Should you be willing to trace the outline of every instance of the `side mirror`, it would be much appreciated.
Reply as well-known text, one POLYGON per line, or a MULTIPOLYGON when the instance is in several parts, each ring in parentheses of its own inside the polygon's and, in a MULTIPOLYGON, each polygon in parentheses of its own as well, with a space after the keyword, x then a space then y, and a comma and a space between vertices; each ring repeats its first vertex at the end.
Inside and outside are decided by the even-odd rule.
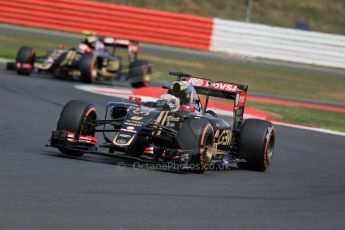
POLYGON ((129 97, 129 101, 128 99, 129 103, 132 103, 137 105, 140 106, 142 101, 140 97, 130 96, 129 97))
POLYGON ((59 44, 58 47, 58 49, 65 49, 65 45, 63 44, 59 44))

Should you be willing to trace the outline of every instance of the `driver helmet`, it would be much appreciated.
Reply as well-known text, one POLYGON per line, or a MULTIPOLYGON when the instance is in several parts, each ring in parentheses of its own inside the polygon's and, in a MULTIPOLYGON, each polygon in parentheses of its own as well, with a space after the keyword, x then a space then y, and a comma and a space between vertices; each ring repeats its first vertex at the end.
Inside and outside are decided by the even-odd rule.
POLYGON ((95 49, 96 43, 97 41, 97 37, 95 36, 87 36, 84 41, 84 43, 90 47, 91 48, 95 49))
POLYGON ((170 87, 168 90, 168 94, 170 94, 180 99, 180 104, 183 105, 191 105, 196 106, 199 111, 199 98, 194 88, 189 82, 185 81, 175 81, 170 87))

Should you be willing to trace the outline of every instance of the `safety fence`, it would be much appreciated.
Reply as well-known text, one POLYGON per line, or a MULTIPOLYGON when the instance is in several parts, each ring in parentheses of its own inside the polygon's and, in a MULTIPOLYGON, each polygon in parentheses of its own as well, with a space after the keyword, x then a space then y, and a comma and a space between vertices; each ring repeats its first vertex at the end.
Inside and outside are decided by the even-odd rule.
POLYGON ((0 23, 5 23, 80 33, 84 31, 91 31, 103 36, 112 36, 118 38, 131 39, 151 43, 176 46, 202 50, 220 51, 244 56, 264 58, 340 68, 345 68, 345 36, 327 34, 323 33, 302 31, 298 30, 248 23, 186 15, 111 4, 79 0, 13 0, 9 1, 0 1, 0 23))
POLYGON ((214 19, 214 26, 210 50, 215 51, 222 51, 235 54, 239 54, 244 56, 264 58, 302 63, 342 68, 345 68, 345 36, 335 35, 315 32, 311 32, 293 29, 282 28, 257 24, 230 21, 228 20, 214 19))
POLYGON ((210 43, 213 25, 213 19, 179 14, 175 13, 170 13, 111 4, 77 0, 13 0, 9 1, 0 1, 0 22, 14 24, 44 28, 79 33, 85 30, 95 32, 99 35, 130 39, 159 44, 186 47, 203 50, 208 50, 210 43))

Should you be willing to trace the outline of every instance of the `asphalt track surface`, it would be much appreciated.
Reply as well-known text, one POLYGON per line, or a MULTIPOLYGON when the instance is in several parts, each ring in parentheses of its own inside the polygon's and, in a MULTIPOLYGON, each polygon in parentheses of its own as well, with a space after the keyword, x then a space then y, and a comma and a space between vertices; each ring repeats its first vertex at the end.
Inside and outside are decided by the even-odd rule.
POLYGON ((73 86, 79 82, 57 80, 45 75, 21 76, 3 70, 4 65, 0 64, 0 224, 0 229, 266 229, 344 229, 345 221, 345 144, 344 137, 279 126, 276 127, 277 137, 274 159, 268 171, 264 173, 245 171, 235 169, 223 171, 208 171, 201 175, 132 168, 130 164, 125 166, 116 159, 92 155, 86 155, 80 158, 73 158, 62 155, 56 149, 46 148, 51 131, 55 128, 57 119, 63 105, 70 99, 78 99, 93 102, 101 115, 107 101, 117 99, 76 90, 73 86))

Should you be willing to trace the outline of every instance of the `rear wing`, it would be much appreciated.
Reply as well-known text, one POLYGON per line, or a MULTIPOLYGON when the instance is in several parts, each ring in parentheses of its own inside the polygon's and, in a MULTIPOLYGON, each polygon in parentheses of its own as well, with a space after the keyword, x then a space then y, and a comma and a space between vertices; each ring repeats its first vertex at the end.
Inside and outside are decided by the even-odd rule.
POLYGON ((169 72, 169 75, 173 75, 177 76, 177 81, 186 81, 190 83, 195 89, 198 94, 203 95, 214 97, 229 99, 235 101, 235 105, 240 106, 244 106, 246 100, 248 85, 219 81, 214 82, 214 81, 207 79, 193 76, 189 74, 178 72, 169 72))
POLYGON ((192 76, 193 75, 177 72, 170 72, 169 75, 173 75, 177 76, 177 81, 186 81, 190 83, 195 89, 198 94, 202 95, 206 95, 206 100, 204 108, 206 112, 209 99, 210 96, 215 97, 229 99, 234 101, 234 109, 233 114, 234 120, 233 129, 238 130, 242 124, 244 111, 247 95, 248 85, 239 84, 220 81, 215 82, 211 80, 192 76))
POLYGON ((115 47, 128 48, 128 53, 134 55, 135 55, 138 53, 139 49, 139 42, 130 40, 120 39, 116 39, 111 37, 107 37, 103 39, 104 45, 107 46, 115 47))

